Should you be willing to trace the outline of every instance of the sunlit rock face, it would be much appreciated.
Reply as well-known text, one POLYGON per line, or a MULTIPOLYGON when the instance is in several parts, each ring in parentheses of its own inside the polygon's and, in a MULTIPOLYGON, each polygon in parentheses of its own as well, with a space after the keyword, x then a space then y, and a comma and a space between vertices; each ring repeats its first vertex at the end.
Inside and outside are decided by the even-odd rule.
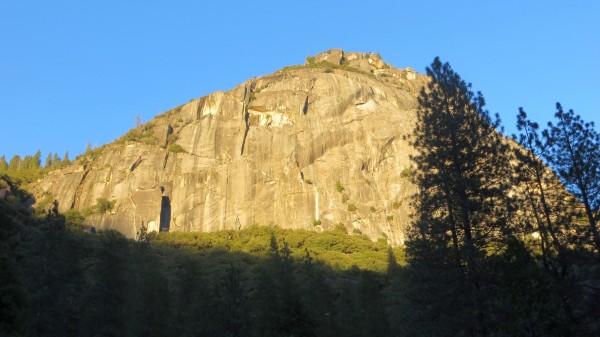
POLYGON ((50 195, 58 200, 61 211, 90 209, 100 199, 117 200, 111 211, 89 216, 86 220, 100 229, 113 228, 133 238, 143 223, 152 230, 208 232, 225 229, 239 229, 254 225, 322 231, 342 225, 350 232, 362 232, 374 240, 384 237, 393 245, 402 244, 409 221, 409 196, 416 190, 409 182, 411 149, 403 137, 412 131, 416 120, 417 97, 428 78, 409 69, 397 69, 387 64, 377 54, 345 53, 341 50, 332 50, 308 59, 307 65, 286 68, 269 75, 251 79, 227 92, 217 92, 190 102, 158 116, 137 130, 141 136, 124 137, 80 159, 70 166, 51 172, 32 187, 37 198, 50 195))

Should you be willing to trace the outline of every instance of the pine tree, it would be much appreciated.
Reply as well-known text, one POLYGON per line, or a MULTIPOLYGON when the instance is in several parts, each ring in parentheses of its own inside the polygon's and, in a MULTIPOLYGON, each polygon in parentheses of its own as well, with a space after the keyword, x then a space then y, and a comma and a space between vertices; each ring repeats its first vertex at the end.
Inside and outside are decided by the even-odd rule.
POLYGON ((19 169, 20 169, 21 165, 21 157, 18 155, 14 155, 9 162, 7 171, 9 175, 14 174, 16 174, 19 169))
POLYGON ((271 234, 269 257, 262 268, 258 271, 256 300, 257 308, 255 323, 256 334, 260 336, 312 336, 314 331, 314 325, 306 314, 299 297, 298 290, 294 277, 295 269, 288 244, 284 241, 280 249, 274 234, 271 234))
POLYGON ((190 256, 184 256, 178 263, 178 268, 175 277, 176 300, 175 307, 175 320, 173 336, 185 336, 185 337, 210 335, 210 331, 209 326, 214 323, 210 316, 212 314, 218 317, 218 313, 213 313, 208 306, 209 301, 214 299, 200 271, 200 264, 190 256))
POLYGON ((597 222, 600 209, 600 136, 595 129, 594 122, 587 123, 571 110, 565 113, 561 105, 557 103, 555 117, 558 121, 556 125, 548 122, 549 130, 545 130, 543 134, 550 147, 546 157, 558 174, 565 187, 579 199, 583 205, 596 250, 600 252, 600 234, 597 227, 597 222))
POLYGON ((521 134, 512 137, 520 144, 521 148, 515 148, 515 155, 520 165, 515 166, 519 184, 524 190, 523 196, 533 214, 531 218, 535 220, 536 226, 535 230, 540 234, 542 256, 545 268, 555 274, 560 273, 563 277, 567 271, 567 254, 565 246, 568 242, 565 237, 571 218, 565 201, 572 199, 565 191, 563 186, 554 174, 542 160, 548 154, 549 146, 540 136, 538 124, 527 119, 527 113, 521 107, 517 116, 517 128, 521 134), (554 255, 558 255, 558 267, 555 261, 554 255))
POLYGON ((64 157, 62 161, 62 163, 69 164, 70 162, 68 149, 65 153, 64 157))
POLYGON ((213 329, 223 336, 245 336, 249 335, 249 327, 248 310, 242 282, 241 271, 233 265, 230 265, 222 279, 215 287, 213 292, 214 298, 220 299, 216 304, 215 313, 212 314, 219 318, 213 320, 215 325, 213 329))
POLYGON ((319 263, 315 262, 308 251, 309 250, 305 250, 305 255, 298 285, 299 297, 303 307, 308 309, 306 311, 307 319, 314 323, 313 331, 316 336, 337 336, 334 319, 335 311, 335 293, 327 282, 327 276, 319 263))
POLYGON ((420 108, 417 114, 417 125, 412 135, 412 142, 417 154, 411 158, 417 167, 413 180, 419 191, 413 200, 415 215, 407 249, 411 263, 423 278, 433 283, 425 296, 434 296, 430 308, 437 306, 441 314, 450 307, 471 308, 456 316, 463 322, 454 322, 466 334, 486 335, 486 327, 483 302, 485 285, 481 281, 485 261, 490 252, 499 251, 510 230, 511 201, 508 196, 510 185, 511 170, 507 156, 508 146, 497 129, 501 125, 498 116, 493 120, 484 108, 485 102, 481 93, 473 94, 470 84, 466 84, 448 63, 443 64, 437 57, 427 71, 432 81, 421 92, 419 99, 420 108), (437 278, 428 278, 427 273, 439 274, 437 278), (431 292, 438 288, 441 298, 431 292))
POLYGON ((497 129, 500 124, 499 117, 493 121, 484 107, 484 99, 480 92, 476 95, 470 90, 471 85, 466 83, 452 69, 448 63, 442 64, 437 57, 426 72, 432 79, 427 90, 423 89, 419 100, 421 107, 418 113, 418 123, 415 129, 412 142, 418 154, 412 157, 418 169, 413 179, 419 189, 419 195, 415 200, 416 211, 414 240, 424 240, 438 248, 452 247, 454 263, 469 273, 475 273, 484 250, 491 248, 503 239, 503 234, 508 228, 507 197, 511 172, 506 156, 508 146, 497 129))
POLYGON ((149 243, 149 239, 147 229, 145 226, 143 221, 141 222, 141 226, 140 228, 136 234, 136 240, 142 245, 148 245, 149 243))
POLYGON ((8 164, 4 155, 3 155, 1 156, 0 157, 0 175, 5 174, 7 174, 6 173, 8 169, 8 164))
POLYGON ((41 168, 41 151, 39 150, 34 154, 32 162, 32 167, 33 169, 37 169, 41 168))
MULTIPOLYGON (((17 256, 23 254, 18 243, 21 235, 15 235, 21 226, 19 222, 18 212, 16 208, 0 198, 0 300, 0 336, 22 336, 27 316, 27 294, 25 286, 25 279, 22 273, 22 267, 23 263, 18 263, 17 256)), ((3 155, 0 159, 0 166, 3 162, 7 163, 3 155)), ((0 178, 0 183, 6 183, 10 185, 10 182, 0 178)), ((29 214, 25 212, 20 214, 29 214)))
POLYGON ((53 164, 53 160, 52 153, 48 153, 44 164, 44 168, 46 169, 50 168, 53 164))
POLYGON ((104 231, 99 236, 99 247, 91 266, 89 283, 86 288, 84 296, 86 305, 85 310, 81 313, 80 328, 80 336, 130 336, 132 331, 133 311, 132 297, 133 292, 132 283, 131 252, 129 243, 122 235, 115 231, 104 231))
POLYGON ((134 293, 137 296, 134 304, 134 335, 148 337, 170 336, 172 332, 172 312, 169 289, 167 280, 163 274, 161 268, 156 267, 160 265, 158 258, 148 246, 144 244, 139 244, 136 251, 137 273, 137 280, 134 293))

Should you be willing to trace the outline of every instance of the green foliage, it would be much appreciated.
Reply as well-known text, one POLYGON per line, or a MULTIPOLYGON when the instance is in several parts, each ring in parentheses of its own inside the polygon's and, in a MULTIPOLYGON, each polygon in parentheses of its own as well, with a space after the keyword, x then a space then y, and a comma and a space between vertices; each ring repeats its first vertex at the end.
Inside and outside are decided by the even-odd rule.
POLYGON ((377 210, 375 207, 371 206, 370 207, 370 211, 373 213, 375 213, 377 210))
POLYGON ((54 198, 51 194, 45 193, 42 198, 36 202, 35 213, 39 215, 41 215, 46 214, 46 213, 50 208, 54 199, 54 198))
POLYGON ((394 201, 392 204, 392 208, 395 209, 397 209, 402 206, 402 201, 394 201))
POLYGON ((335 223, 334 229, 338 231, 340 231, 344 233, 348 232, 346 230, 346 229, 345 225, 342 223, 337 223, 336 225, 335 223))
POLYGON ((92 162, 99 158, 103 153, 103 152, 107 145, 102 145, 104 146, 86 149, 86 151, 82 154, 76 157, 76 160, 79 160, 81 164, 86 164, 90 162, 92 162))
MULTIPOLYGON (((260 227, 252 227, 236 231, 231 230, 211 233, 160 232, 151 241, 152 245, 160 245, 176 247, 180 249, 197 251, 208 256, 216 249, 223 249, 228 252, 248 253, 258 256, 267 256, 272 247, 271 236, 275 237, 278 247, 285 241, 291 250, 291 257, 299 260, 303 258, 306 250, 310 251, 312 258, 335 268, 348 269, 355 265, 359 268, 383 272, 385 268, 386 254, 380 243, 374 243, 362 236, 347 236, 344 225, 338 224, 336 230, 319 233, 311 231, 260 227)), ((393 249, 399 256, 403 256, 400 248, 393 249)), ((398 263, 404 264, 403 260, 398 263)))
POLYGON ((4 155, 3 155, 1 156, 0 157, 0 175, 5 175, 8 169, 8 164, 4 155))
POLYGON ((171 143, 173 144, 170 144, 168 149, 170 152, 177 153, 186 153, 182 146, 176 143, 171 143))
POLYGON ((341 193, 343 192, 345 188, 343 186, 340 181, 336 181, 336 188, 337 192, 341 193))
POLYGON ((41 153, 39 150, 32 156, 27 155, 22 158, 18 155, 13 156, 7 164, 4 156, 0 157, 0 175, 6 174, 9 178, 17 182, 28 183, 35 181, 43 176, 44 171, 41 165, 41 153))
POLYGON ((79 211, 75 210, 70 210, 63 213, 65 220, 67 228, 77 230, 81 230, 85 228, 84 222, 85 218, 79 211))
POLYGON ((390 222, 393 221, 394 217, 393 215, 387 215, 386 217, 386 221, 390 222))
POLYGON ((116 200, 108 200, 104 198, 98 198, 97 201, 96 206, 95 206, 99 214, 100 213, 106 213, 112 211, 116 202, 116 200))
POLYGON ((405 178, 409 178, 414 175, 414 170, 410 168, 404 168, 400 173, 400 177, 405 178))
MULTIPOLYGON (((52 166, 53 162, 53 158, 52 153, 48 153, 44 164, 44 168, 46 169, 52 166)), ((0 173, 2 170, 2 159, 4 159, 4 157, 1 157, 0 160, 0 173)))
POLYGON ((348 211, 353 212, 355 212, 357 209, 356 205, 352 203, 348 203, 347 207, 348 211))
POLYGON ((178 138, 177 134, 171 133, 167 136, 167 141, 168 143, 172 143, 176 141, 178 138))
POLYGON ((321 221, 318 219, 314 219, 313 222, 313 227, 319 226, 321 225, 321 221))
POLYGON ((96 214, 104 214, 109 212, 112 211, 116 203, 116 200, 110 200, 103 198, 98 198, 95 205, 89 208, 87 208, 83 210, 82 215, 86 217, 96 214))
POLYGON ((138 128, 133 128, 135 129, 131 129, 122 137, 119 139, 125 142, 133 141, 137 141, 141 139, 143 135, 143 131, 138 128))
POLYGON ((2 271, 0 274, 0 293, 1 297, 0 308, 0 334, 7 336, 17 336, 22 335, 25 318, 27 301, 22 279, 16 264, 13 259, 3 246, 0 250, 0 267, 2 271))
POLYGON ((127 142, 137 142, 146 144, 151 145, 156 145, 158 141, 155 135, 153 130, 155 125, 152 121, 142 126, 131 129, 122 137, 115 141, 116 144, 123 144, 127 142))

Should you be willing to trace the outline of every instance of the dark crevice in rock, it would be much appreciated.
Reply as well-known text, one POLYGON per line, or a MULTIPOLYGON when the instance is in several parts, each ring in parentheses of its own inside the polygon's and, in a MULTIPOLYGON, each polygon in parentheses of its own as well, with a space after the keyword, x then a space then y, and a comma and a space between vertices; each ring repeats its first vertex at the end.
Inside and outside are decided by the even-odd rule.
POLYGON ((171 209, 171 205, 170 198, 167 196, 163 196, 161 201, 160 222, 160 226, 159 231, 162 232, 168 232, 170 229, 171 209))
POLYGON ((131 172, 137 168, 138 166, 142 161, 142 157, 140 155, 137 160, 133 163, 129 170, 131 172))
POLYGON ((308 96, 306 96, 303 108, 303 114, 306 115, 307 115, 308 111, 309 102, 308 101, 308 96))
POLYGON ((164 146, 167 147, 169 144, 169 137, 172 133, 173 135, 174 130, 171 124, 168 124, 167 129, 167 134, 165 138, 164 146))
POLYGON ((249 118, 248 107, 252 90, 253 85, 251 82, 250 86, 246 86, 244 90, 244 96, 243 111, 242 111, 244 118, 245 124, 245 128, 241 149, 241 153, 239 154, 243 155, 244 153, 245 144, 246 140, 249 130, 249 118))
POLYGON ((90 170, 88 170, 86 166, 84 166, 84 170, 85 170, 79 183, 76 189, 74 194, 72 203, 70 207, 70 209, 74 209, 75 208, 75 204, 77 200, 77 197, 80 193, 81 192, 83 183, 90 172, 90 170))
POLYGON ((169 151, 166 151, 166 153, 163 161, 163 165, 162 169, 165 170, 168 160, 169 156, 169 151))

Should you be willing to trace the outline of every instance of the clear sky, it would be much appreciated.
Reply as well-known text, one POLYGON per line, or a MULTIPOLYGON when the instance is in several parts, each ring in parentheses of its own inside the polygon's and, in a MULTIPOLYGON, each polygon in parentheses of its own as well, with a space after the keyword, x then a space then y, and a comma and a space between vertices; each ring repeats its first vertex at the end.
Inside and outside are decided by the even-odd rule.
POLYGON ((68 150, 72 159, 84 150, 87 143, 97 146, 110 142, 134 126, 137 114, 144 122, 170 108, 218 90, 227 90, 250 78, 270 73, 284 66, 303 63, 306 57, 334 47, 348 51, 377 52, 389 63, 400 68, 411 67, 420 72, 437 56, 446 61, 476 90, 482 91, 491 112, 500 114, 508 133, 514 133, 514 122, 518 107, 522 105, 533 119, 543 124, 552 119, 557 100, 586 119, 600 124, 600 0, 441 1, 333 1, 176 1, 81 1, 1 0, 0 5, 0 155, 31 155, 40 148, 43 160, 48 152, 58 152, 61 157, 68 150))

